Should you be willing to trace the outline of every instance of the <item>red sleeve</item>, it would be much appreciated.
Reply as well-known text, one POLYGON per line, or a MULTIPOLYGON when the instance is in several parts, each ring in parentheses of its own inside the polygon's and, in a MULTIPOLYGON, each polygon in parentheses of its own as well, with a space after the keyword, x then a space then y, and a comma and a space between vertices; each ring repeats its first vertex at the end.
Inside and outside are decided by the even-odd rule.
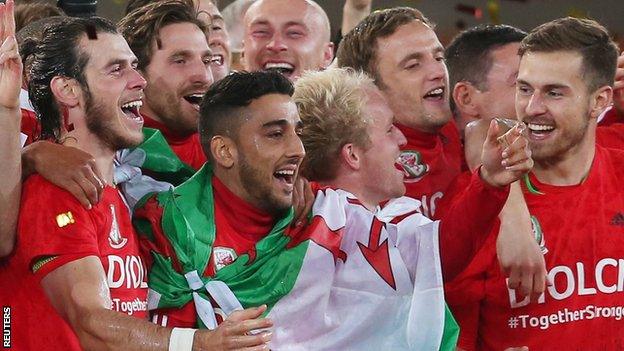
POLYGON ((596 143, 604 147, 624 150, 624 123, 616 123, 606 126, 599 125, 596 131, 596 143))
POLYGON ((440 253, 444 280, 449 281, 459 274, 469 263, 477 252, 481 248, 492 228, 498 221, 498 216, 506 201, 509 193, 509 186, 502 188, 497 188, 490 186, 483 181, 479 174, 480 168, 469 176, 467 172, 460 175, 451 186, 449 191, 442 199, 439 207, 442 212, 440 218, 440 253))
POLYGON ((40 131, 39 123, 34 112, 26 109, 21 109, 21 132, 27 136, 26 145, 31 143, 39 137, 40 131))
POLYGON ((30 267, 41 258, 57 256, 59 257, 45 264, 46 268, 37 271, 45 274, 70 261, 92 255, 99 256, 99 250, 97 236, 94 223, 88 211, 68 192, 51 184, 38 175, 34 175, 25 182, 23 190, 18 225, 19 244, 30 267), (66 258, 71 256, 72 259, 68 261, 66 258))

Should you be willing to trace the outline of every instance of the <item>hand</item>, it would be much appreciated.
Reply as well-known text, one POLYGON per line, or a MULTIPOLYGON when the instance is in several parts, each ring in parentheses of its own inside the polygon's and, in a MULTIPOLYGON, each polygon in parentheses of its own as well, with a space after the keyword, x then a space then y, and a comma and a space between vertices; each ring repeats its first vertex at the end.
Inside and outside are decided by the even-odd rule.
POLYGON ((310 184, 306 178, 298 176, 295 182, 293 196, 294 218, 292 223, 292 227, 298 227, 307 223, 307 217, 311 210, 315 200, 315 195, 312 190, 310 184))
POLYGON ((259 318, 267 309, 266 305, 233 312, 229 317, 214 330, 210 331, 201 330, 195 333, 193 346, 193 350, 217 351, 218 350, 244 350, 248 351, 263 350, 269 350, 268 343, 271 340, 272 332, 264 331, 257 333, 258 330, 269 328, 273 326, 273 322, 269 319, 263 318, 259 318))
POLYGON ((620 114, 624 114, 624 52, 618 57, 617 64, 617 68, 615 78, 613 100, 614 106, 620 114))
POLYGON ((514 183, 511 187, 510 194, 506 204, 499 216, 501 224, 497 241, 497 254, 500 266, 508 279, 508 287, 515 290, 522 296, 530 296, 530 300, 535 302, 545 290, 546 284, 551 285, 547 280, 547 273, 544 258, 540 248, 533 235, 533 227, 528 210, 525 205, 521 189, 518 183, 514 183), (522 207, 518 206, 518 201, 522 201, 522 207))
POLYGON ((23 70, 22 62, 18 52, 18 47, 15 35, 14 4, 14 0, 7 0, 5 4, 0 4, 0 95, 0 107, 8 109, 15 109, 19 107, 19 94, 21 87, 22 70, 23 70))
POLYGON ((89 154, 77 148, 61 145, 45 141, 40 141, 30 145, 23 150, 23 160, 28 168, 38 173, 44 178, 54 184, 68 191, 78 199, 82 205, 89 209, 94 205, 98 203, 105 184, 101 179, 104 179, 97 168, 94 157, 89 154))
POLYGON ((510 130, 505 136, 506 145, 503 145, 496 139, 500 128, 495 120, 491 120, 482 151, 481 158, 482 166, 481 171, 481 175, 484 181, 493 186, 499 187, 508 185, 519 179, 526 173, 532 169, 533 163, 528 145, 528 140, 523 134, 523 124, 519 124, 510 130))

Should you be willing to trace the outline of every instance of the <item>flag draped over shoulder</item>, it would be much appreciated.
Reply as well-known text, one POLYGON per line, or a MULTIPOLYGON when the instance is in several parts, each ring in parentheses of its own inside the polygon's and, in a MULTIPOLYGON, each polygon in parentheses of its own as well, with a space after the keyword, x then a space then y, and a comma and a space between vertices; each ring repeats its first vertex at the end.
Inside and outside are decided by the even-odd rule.
POLYGON ((416 212, 418 201, 405 198, 390 203, 374 214, 359 204, 353 195, 340 190, 325 189, 318 192, 310 223, 306 230, 290 231, 293 210, 277 221, 270 233, 256 244, 251 252, 241 255, 231 264, 222 268, 212 277, 203 277, 215 238, 214 209, 210 165, 205 165, 194 177, 175 189, 146 197, 136 207, 134 225, 151 251, 153 260, 149 275, 150 294, 148 303, 150 309, 181 307, 193 300, 197 306, 198 326, 212 328, 216 326, 211 300, 228 315, 236 309, 268 304, 267 315, 276 322, 271 349, 382 350, 454 350, 458 330, 450 314, 445 314, 437 238, 437 225, 416 212))

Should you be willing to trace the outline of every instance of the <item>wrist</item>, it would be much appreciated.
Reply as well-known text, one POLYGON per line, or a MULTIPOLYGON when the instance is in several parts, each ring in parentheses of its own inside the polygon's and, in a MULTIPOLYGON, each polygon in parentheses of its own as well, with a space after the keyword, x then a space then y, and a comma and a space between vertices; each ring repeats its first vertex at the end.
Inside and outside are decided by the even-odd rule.
POLYGON ((173 328, 170 335, 168 351, 192 351, 194 343, 195 336, 197 329, 187 328, 173 328))
POLYGON ((493 187, 500 188, 504 187, 507 184, 501 184, 495 181, 494 177, 488 171, 483 165, 480 165, 477 170, 478 173, 483 182, 493 187))

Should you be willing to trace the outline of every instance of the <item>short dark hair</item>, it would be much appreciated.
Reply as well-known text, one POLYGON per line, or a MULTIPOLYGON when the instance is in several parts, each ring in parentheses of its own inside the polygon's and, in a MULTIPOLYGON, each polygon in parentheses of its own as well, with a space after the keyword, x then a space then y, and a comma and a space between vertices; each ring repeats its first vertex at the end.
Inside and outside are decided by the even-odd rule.
POLYGON ((50 86, 52 79, 59 76, 75 79, 87 92, 89 91, 84 72, 84 67, 88 64, 90 56, 80 49, 79 41, 84 37, 90 38, 98 33, 107 33, 118 34, 115 25, 108 20, 100 17, 82 18, 76 18, 66 17, 61 21, 45 27, 41 39, 37 44, 34 54, 30 72, 29 91, 29 96, 41 125, 41 134, 40 138, 58 140, 60 136, 62 116, 50 86))
POLYGON ((459 33, 451 42, 445 50, 445 54, 447 65, 449 71, 450 87, 453 88, 457 82, 465 81, 469 82, 482 90, 488 90, 486 77, 492 66, 492 61, 491 52, 507 44, 520 42, 526 37, 527 33, 517 28, 507 25, 479 25, 459 33))
POLYGON ((280 73, 273 71, 258 71, 254 72, 236 71, 231 73, 221 80, 212 85, 203 98, 200 107, 199 130, 203 151, 212 160, 210 148, 211 139, 216 135, 224 135, 238 140, 238 132, 244 118, 242 109, 246 107, 254 100, 269 94, 279 94, 292 96, 294 92, 293 84, 280 73))
MULTIPOLYGON (((124 16, 135 10, 153 2, 157 1, 159 0, 128 0, 125 10, 124 16)), ((208 0, 216 6, 219 6, 218 0, 208 0)))
POLYGON ((610 37, 608 31, 601 25, 593 20, 567 17, 554 20, 541 25, 532 30, 522 42, 519 51, 521 56, 529 52, 548 52, 565 51, 578 52, 582 58, 582 64, 581 71, 589 91, 593 92, 603 86, 613 86, 617 63, 618 47, 610 37))
POLYGON ((377 58, 378 45, 377 40, 394 34, 400 26, 416 21, 420 21, 433 29, 434 25, 419 10, 408 7, 398 7, 394 8, 376 11, 369 15, 364 19, 353 29, 345 35, 340 43, 336 54, 339 67, 350 67, 358 71, 362 71, 366 73, 374 79, 377 85, 383 86, 383 82, 377 71, 378 56, 377 58))
POLYGON ((60 16, 65 16, 64 12, 59 8, 53 5, 45 3, 28 3, 26 4, 19 4, 15 6, 15 17, 16 31, 19 32, 23 28, 31 23, 47 17, 60 16))
POLYGON ((198 19, 198 14, 195 6, 192 0, 161 0, 151 2, 138 7, 121 19, 118 25, 120 31, 128 43, 131 49, 138 58, 138 69, 143 70, 148 66, 151 61, 153 47, 155 42, 157 48, 161 47, 159 32, 164 27, 171 24, 182 23, 190 23, 194 24, 205 33, 207 41, 208 39, 208 30, 206 26, 202 21, 198 19))
POLYGON ((29 72, 32 61, 32 54, 36 51, 36 47, 41 38, 46 27, 63 21, 66 16, 54 16, 43 18, 30 23, 16 33, 16 39, 18 43, 19 52, 24 66, 24 71, 25 73, 29 72))

